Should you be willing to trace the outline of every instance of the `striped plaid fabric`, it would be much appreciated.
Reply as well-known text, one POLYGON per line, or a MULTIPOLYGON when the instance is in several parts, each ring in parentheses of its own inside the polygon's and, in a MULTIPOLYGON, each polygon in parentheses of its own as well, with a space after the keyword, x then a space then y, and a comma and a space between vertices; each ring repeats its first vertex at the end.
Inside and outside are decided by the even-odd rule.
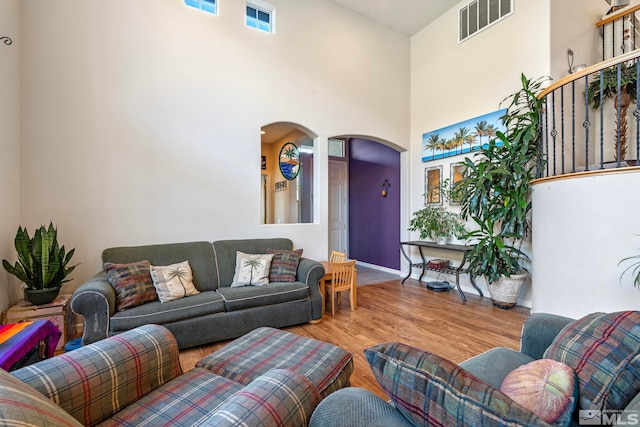
POLYGON ((158 296, 151 275, 151 263, 145 260, 127 264, 104 263, 103 267, 109 282, 114 288, 116 295, 116 307, 119 312, 149 302, 158 300, 158 296))
POLYGON ((178 357, 178 346, 172 334, 162 326, 154 325, 146 325, 61 355, 12 372, 18 378, 52 400, 84 425, 94 425, 105 419, 178 376, 182 373, 178 357))
POLYGON ((201 360, 196 366, 208 369, 217 374, 243 384, 247 384, 272 369, 290 369, 308 378, 320 392, 323 397, 349 384, 349 378, 353 370, 352 355, 335 345, 272 328, 263 327, 254 330, 201 360))
POLYGON ((384 343, 365 349, 365 355, 378 382, 400 412, 416 426, 460 427, 521 426, 548 426, 549 424, 509 398, 498 390, 476 378, 455 364, 436 355, 399 343, 384 343))
POLYGON ((196 368, 173 380, 134 403, 99 425, 103 427, 108 426, 192 426, 200 424, 209 418, 218 408, 222 404, 237 392, 243 389, 243 385, 216 375, 205 369, 196 368))
POLYGON ((81 424, 62 409, 46 398, 40 393, 28 386, 5 371, 0 368, 0 425, 22 427, 30 426, 39 427, 52 427, 81 426, 81 424))
POLYGON ((301 249, 291 251, 285 250, 268 249, 266 254, 274 254, 271 264, 269 274, 269 282, 292 282, 296 281, 296 274, 298 265, 303 252, 303 250, 301 249))
POLYGON ((280 426, 285 427, 300 427, 307 426, 312 413, 321 400, 321 396, 311 382, 303 376, 288 370, 274 369, 257 378, 233 396, 219 408, 213 416, 208 419, 204 425, 210 426, 223 427, 239 426, 264 427, 280 426))
POLYGON ((560 331, 556 338, 546 351, 544 356, 564 363, 572 367, 577 372, 579 387, 579 404, 582 409, 603 410, 623 410, 640 390, 640 311, 626 311, 614 313, 594 313, 573 322, 560 331))

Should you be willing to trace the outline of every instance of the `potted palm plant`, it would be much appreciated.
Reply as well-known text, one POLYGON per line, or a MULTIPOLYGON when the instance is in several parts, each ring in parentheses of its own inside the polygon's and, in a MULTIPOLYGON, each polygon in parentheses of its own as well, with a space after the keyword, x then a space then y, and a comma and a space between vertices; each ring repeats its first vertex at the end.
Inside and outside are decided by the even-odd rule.
POLYGON ((460 185, 463 218, 472 221, 478 228, 467 233, 467 243, 473 247, 467 254, 469 272, 475 276, 484 276, 488 283, 492 301, 497 307, 508 308, 515 306, 521 288, 526 278, 526 269, 521 265, 529 259, 520 248, 530 229, 529 213, 531 209, 530 182, 535 176, 539 152, 538 143, 540 132, 540 115, 544 102, 536 97, 545 79, 530 80, 521 75, 522 88, 502 102, 510 101, 507 111, 502 118, 506 132, 496 132, 497 138, 490 141, 487 147, 483 148, 471 158, 465 158, 466 174, 460 185))
POLYGON ((632 102, 636 102, 636 94, 637 76, 636 63, 629 65, 626 63, 622 63, 603 70, 589 85, 587 89, 587 96, 589 104, 595 109, 600 108, 601 98, 603 102, 607 99, 614 98, 613 108, 614 106, 616 113, 614 148, 614 161, 625 161, 627 148, 628 109, 632 102), (620 73, 620 78, 618 82, 618 70, 620 73), (620 115, 617 114, 618 108, 620 109, 620 115))
POLYGON ((448 211, 440 206, 428 206, 413 213, 413 217, 410 221, 408 231, 419 231, 421 239, 429 238, 444 246, 452 235, 463 239, 466 235, 461 216, 456 213, 448 211))
POLYGON ((50 223, 49 227, 41 226, 35 232, 32 239, 26 228, 19 227, 15 239, 15 243, 18 259, 13 266, 4 258, 2 262, 4 269, 23 282, 25 287, 25 299, 37 305, 51 303, 57 296, 62 284, 69 281, 66 277, 74 270, 75 266, 69 266, 69 262, 74 254, 75 248, 66 253, 65 248, 58 245, 56 228, 50 223))

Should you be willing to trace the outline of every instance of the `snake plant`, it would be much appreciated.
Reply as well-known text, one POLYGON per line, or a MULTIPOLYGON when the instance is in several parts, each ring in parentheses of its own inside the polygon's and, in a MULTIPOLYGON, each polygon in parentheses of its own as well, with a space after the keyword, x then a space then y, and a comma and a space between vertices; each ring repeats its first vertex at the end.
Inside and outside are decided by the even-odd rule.
POLYGON ((15 276, 26 285, 27 289, 37 290, 60 287, 64 283, 70 281, 66 278, 76 267, 68 265, 75 251, 75 248, 66 253, 64 246, 58 245, 56 228, 50 223, 49 227, 41 226, 35 232, 32 239, 26 228, 19 227, 15 239, 15 246, 18 256, 18 260, 13 267, 7 260, 3 259, 2 264, 6 271, 15 276))

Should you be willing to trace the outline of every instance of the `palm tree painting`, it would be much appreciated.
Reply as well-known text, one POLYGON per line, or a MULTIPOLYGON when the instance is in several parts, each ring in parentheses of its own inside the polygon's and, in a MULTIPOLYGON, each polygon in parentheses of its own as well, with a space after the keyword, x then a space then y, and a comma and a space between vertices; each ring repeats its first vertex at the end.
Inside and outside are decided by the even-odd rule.
MULTIPOLYGON (((483 146, 488 146, 489 142, 495 139, 496 131, 505 131, 506 129, 500 118, 506 113, 506 109, 502 109, 488 114, 471 119, 430 132, 423 134, 422 143, 422 161, 426 162, 462 154, 467 154, 478 150, 483 146)), ((496 140, 497 145, 502 143, 496 140)))
POLYGON ((187 272, 179 266, 178 266, 174 269, 169 271, 168 274, 168 278, 171 280, 175 278, 177 278, 179 282, 183 289, 183 297, 187 296, 187 291, 183 281, 187 276, 187 272))
POLYGON ((248 257, 250 258, 244 259, 243 264, 244 267, 248 267, 250 268, 250 272, 249 283, 253 283, 253 274, 254 270, 258 271, 257 270, 262 267, 264 261, 260 259, 252 257, 248 257))

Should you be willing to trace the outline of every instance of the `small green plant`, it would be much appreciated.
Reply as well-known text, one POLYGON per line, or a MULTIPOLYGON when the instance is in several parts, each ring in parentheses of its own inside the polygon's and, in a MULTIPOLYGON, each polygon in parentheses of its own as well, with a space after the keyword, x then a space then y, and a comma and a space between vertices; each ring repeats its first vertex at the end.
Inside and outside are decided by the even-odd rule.
POLYGON ((442 206, 428 206, 413 213, 413 217, 410 221, 408 231, 419 231, 421 239, 430 238, 434 240, 438 237, 445 237, 454 236, 458 238, 465 238, 466 232, 462 220, 459 214, 445 210, 442 206))
POLYGON ((640 254, 632 256, 622 259, 618 264, 619 267, 622 263, 633 262, 628 266, 627 266, 620 276, 621 281, 623 277, 627 272, 630 272, 631 276, 634 280, 633 281, 633 286, 640 288, 640 254))
POLYGON ((59 247, 57 239, 57 229, 50 223, 49 227, 41 226, 35 232, 32 239, 26 229, 19 226, 15 239, 15 246, 18 256, 18 260, 13 267, 5 258, 2 262, 4 269, 16 277, 25 284, 27 289, 38 290, 60 287, 64 283, 70 281, 65 279, 76 267, 68 265, 76 249, 72 249, 66 254, 64 246, 59 247))

